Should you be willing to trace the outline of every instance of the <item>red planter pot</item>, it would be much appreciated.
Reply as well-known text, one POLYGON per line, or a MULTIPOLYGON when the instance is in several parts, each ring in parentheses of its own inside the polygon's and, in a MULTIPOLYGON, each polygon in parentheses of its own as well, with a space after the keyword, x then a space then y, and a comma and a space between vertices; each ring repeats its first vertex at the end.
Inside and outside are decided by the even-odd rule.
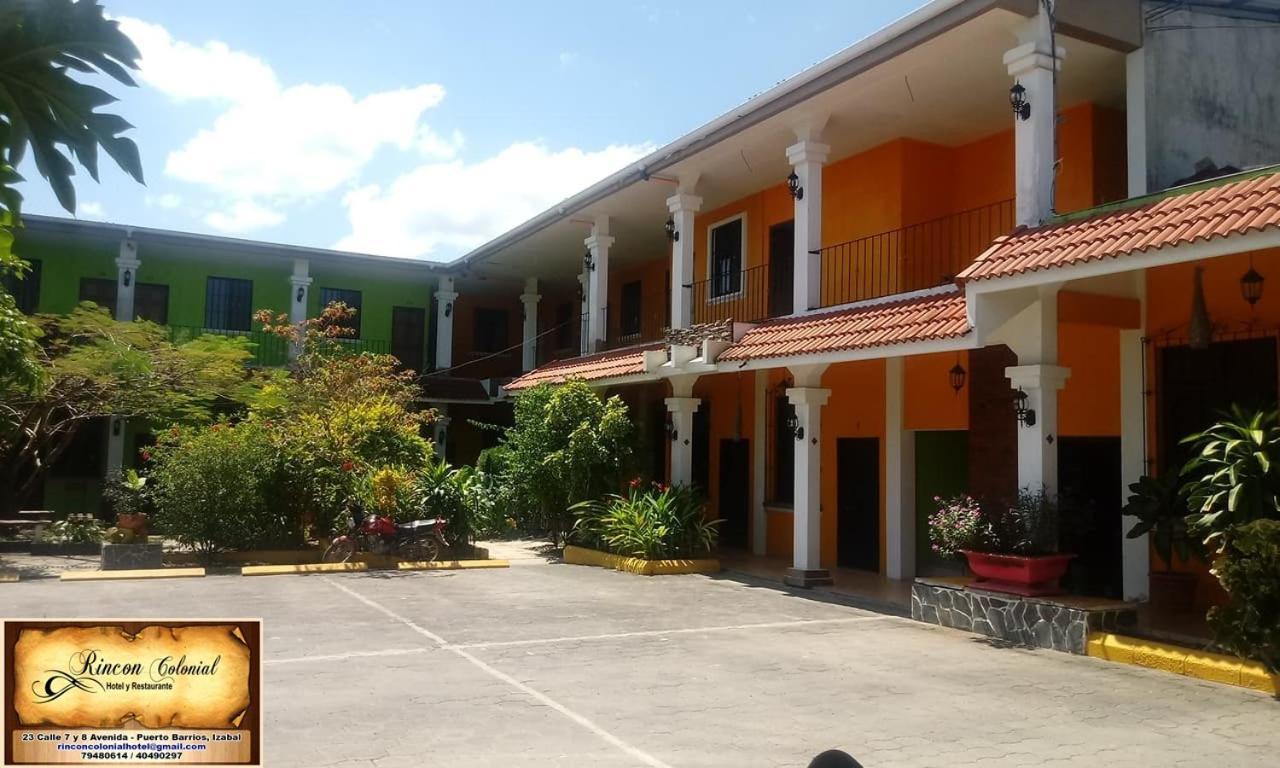
POLYGON ((983 589, 1031 597, 1061 594, 1065 591, 1059 587, 1059 580, 1065 573, 1069 563, 1075 556, 1074 554, 1060 554, 1040 556, 1025 556, 983 553, 964 550, 964 554, 971 570, 977 578, 977 585, 983 589))

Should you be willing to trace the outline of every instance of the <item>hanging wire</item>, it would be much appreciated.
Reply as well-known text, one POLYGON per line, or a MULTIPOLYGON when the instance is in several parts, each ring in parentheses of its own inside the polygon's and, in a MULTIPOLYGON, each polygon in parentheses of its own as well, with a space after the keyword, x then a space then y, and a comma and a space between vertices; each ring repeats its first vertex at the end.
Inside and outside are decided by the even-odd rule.
MULTIPOLYGON (((507 354, 515 350, 524 348, 526 341, 521 342, 498 351, 493 352, 478 358, 443 369, 421 374, 419 378, 423 379, 441 376, 466 367, 472 365, 507 354)), ((573 323, 575 319, 570 319, 532 337, 531 341, 535 342, 545 336, 552 334, 573 323)), ((576 319, 580 321, 581 317, 576 319)))

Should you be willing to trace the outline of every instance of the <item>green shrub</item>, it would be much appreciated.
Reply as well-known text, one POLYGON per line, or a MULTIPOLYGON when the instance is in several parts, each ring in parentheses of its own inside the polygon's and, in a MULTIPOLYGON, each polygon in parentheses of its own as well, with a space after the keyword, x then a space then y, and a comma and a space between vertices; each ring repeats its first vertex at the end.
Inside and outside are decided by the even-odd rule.
POLYGON ((1260 661, 1274 674, 1280 674, 1280 521, 1263 519, 1229 529, 1223 537, 1222 552, 1212 571, 1230 595, 1230 602, 1225 606, 1211 608, 1207 617, 1219 645, 1239 655, 1260 661))
POLYGON ((102 523, 90 515, 86 514, 77 515, 73 514, 62 520, 56 521, 43 528, 38 537, 39 541, 47 543, 94 543, 102 541, 104 536, 104 528, 102 523))
POLYGON ((604 550, 616 554, 647 559, 662 559, 700 557, 711 551, 717 541, 719 520, 707 521, 703 502, 694 489, 681 486, 659 486, 643 490, 634 485, 626 495, 611 495, 602 501, 581 502, 570 508, 576 519, 573 531, 573 541, 587 547, 604 550))
POLYGON ((949 558, 961 557, 962 550, 973 550, 980 547, 985 526, 982 509, 978 501, 967 495, 963 494, 947 499, 939 497, 933 498, 938 509, 928 517, 928 530, 932 551, 942 557, 949 558))
POLYGON ((208 428, 171 431, 152 451, 157 489, 155 522, 157 530, 210 559, 216 552, 227 550, 301 545, 303 531, 284 506, 273 502, 271 491, 277 480, 276 451, 257 424, 251 421, 237 425, 215 424, 208 428))
POLYGON ((451 545, 462 545, 471 542, 473 534, 470 510, 467 503, 469 497, 474 491, 472 487, 475 481, 472 468, 467 467, 455 468, 442 460, 429 463, 418 476, 416 489, 417 517, 442 518, 447 522, 445 534, 451 545))
POLYGON ((1216 546, 1220 537, 1234 527, 1257 519, 1280 519, 1280 420, 1275 410, 1248 412, 1234 405, 1226 417, 1203 432, 1187 437, 1182 442, 1194 444, 1196 456, 1184 467, 1183 474, 1188 478, 1187 491, 1192 512, 1188 519, 1192 532, 1202 537, 1208 546, 1216 546))

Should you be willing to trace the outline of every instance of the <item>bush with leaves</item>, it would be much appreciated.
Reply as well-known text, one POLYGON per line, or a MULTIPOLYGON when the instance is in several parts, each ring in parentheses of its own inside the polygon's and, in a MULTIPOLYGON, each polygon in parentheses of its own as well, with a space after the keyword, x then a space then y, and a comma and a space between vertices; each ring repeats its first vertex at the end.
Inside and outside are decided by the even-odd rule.
POLYGON ((233 425, 221 423, 202 428, 176 429, 162 436, 152 450, 153 474, 157 485, 155 522, 157 530, 211 560, 219 551, 299 546, 302 542, 302 528, 286 507, 275 502, 273 487, 276 481, 277 454, 261 427, 252 420, 233 425))
POLYGON ((1179 474, 1170 472, 1158 477, 1144 476, 1128 487, 1131 493, 1123 510, 1124 515, 1136 518, 1136 522, 1125 536, 1130 539, 1137 539, 1149 534, 1152 547, 1163 563, 1166 571, 1172 571, 1175 557, 1186 563, 1192 558, 1203 559, 1203 550, 1198 539, 1190 533, 1187 519, 1190 512, 1190 503, 1185 484, 1179 474))
POLYGON ((431 518, 443 518, 446 522, 445 535, 451 545, 456 546, 469 544, 473 536, 471 513, 468 503, 475 490, 474 485, 476 481, 473 470, 469 467, 456 468, 442 460, 430 462, 418 475, 415 497, 416 505, 414 517, 431 518))
POLYGON ((514 424, 503 437, 505 485, 511 490, 513 506, 524 529, 545 531, 558 543, 567 534, 574 520, 568 508, 579 502, 601 498, 606 493, 621 488, 631 460, 631 443, 634 431, 625 403, 617 396, 604 399, 580 380, 560 385, 535 387, 518 395, 514 405, 514 424))
POLYGON ((987 527, 984 520, 982 507, 976 499, 965 494, 945 499, 935 496, 936 511, 928 517, 928 530, 932 551, 942 557, 949 558, 961 557, 962 551, 979 549, 982 545, 987 527))
POLYGON ((1262 662, 1272 673, 1280 675, 1280 521, 1261 519, 1229 529, 1222 537, 1221 554, 1212 570, 1231 597, 1227 605, 1209 609, 1208 620, 1218 644, 1236 654, 1262 662))
POLYGON ((719 520, 706 520, 704 501, 692 487, 656 485, 645 489, 636 480, 626 494, 611 494, 603 500, 580 502, 571 508, 575 520, 572 541, 586 547, 604 550, 615 554, 646 559, 694 558, 705 556, 714 548, 718 535, 719 520))
POLYGON ((134 469, 130 469, 109 476, 103 487, 103 496, 114 514, 121 516, 145 514, 152 512, 152 501, 148 484, 148 478, 142 476, 134 469))
POLYGON ((64 519, 51 523, 42 530, 37 538, 40 542, 59 544, 67 543, 72 544, 88 544, 102 542, 105 532, 102 522, 87 514, 73 514, 64 519))
POLYGON ((1280 419, 1276 410, 1246 411, 1238 406, 1233 406, 1220 421, 1203 432, 1186 437, 1183 442, 1194 446, 1195 454, 1183 470, 1191 511, 1188 521, 1192 532, 1201 537, 1210 548, 1218 547, 1221 538, 1230 528, 1260 519, 1280 519, 1280 445, 1280 419))

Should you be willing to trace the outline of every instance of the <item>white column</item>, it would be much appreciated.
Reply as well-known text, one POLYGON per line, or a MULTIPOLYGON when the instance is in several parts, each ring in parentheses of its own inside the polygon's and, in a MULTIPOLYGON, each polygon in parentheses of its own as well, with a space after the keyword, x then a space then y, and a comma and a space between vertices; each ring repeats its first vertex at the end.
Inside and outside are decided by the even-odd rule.
POLYGON ((523 307, 523 328, 522 371, 532 371, 537 365, 538 305, 541 297, 538 293, 538 279, 531 277, 526 279, 524 292, 520 297, 523 307))
POLYGON ((1140 196, 1147 193, 1147 136, 1146 113, 1146 69, 1145 48, 1140 48, 1126 54, 1126 110, 1128 193, 1130 197, 1140 196))
POLYGON ((588 270, 588 337, 590 341, 589 351, 598 351, 603 349, 607 336, 607 318, 606 314, 608 301, 609 250, 615 239, 609 235, 609 220, 607 216, 599 216, 593 226, 592 234, 583 241, 591 256, 591 266, 588 270))
POLYGON ((761 369, 755 372, 753 388, 754 392, 752 460, 753 513, 752 520, 752 552, 757 555, 764 555, 767 551, 767 514, 765 506, 766 496, 766 457, 767 431, 766 420, 769 406, 768 399, 768 371, 761 369))
POLYGON ((787 390, 788 399, 795 406, 797 421, 795 460, 793 567, 786 572, 784 579, 787 584, 806 587, 833 583, 829 572, 821 568, 821 407, 827 403, 832 390, 815 387, 794 387, 787 390))
POLYGON ((108 417, 108 428, 105 476, 110 477, 121 472, 123 467, 126 424, 126 419, 114 417, 108 417))
POLYGON ((667 409, 671 415, 673 430, 671 436, 671 485, 689 485, 692 481, 693 418, 700 405, 700 398, 676 396, 664 399, 667 409))
POLYGON ((793 311, 798 313, 818 306, 820 302, 821 270, 820 256, 816 252, 822 248, 822 166, 827 160, 830 150, 829 145, 805 139, 787 148, 786 154, 799 180, 800 190, 794 204, 793 311))
MULTIPOLYGON (((1129 485, 1137 482, 1145 472, 1144 397, 1142 375, 1144 348, 1141 330, 1120 330, 1121 468, 1121 504, 1126 503, 1130 495, 1129 485)), ((1122 519, 1121 541, 1124 600, 1144 600, 1149 596, 1150 552, 1149 536, 1129 540, 1126 534, 1137 520, 1127 516, 1122 519)))
POLYGON ((435 296, 437 307, 436 330, 436 370, 442 370, 452 367, 453 321, 456 301, 459 295, 455 289, 454 278, 444 275, 440 280, 435 296))
POLYGON ((132 321, 134 314, 134 301, 138 270, 140 266, 136 242, 130 239, 126 239, 120 242, 119 255, 115 261, 118 273, 117 278, 117 296, 115 312, 115 319, 126 322, 132 321))
POLYGON ((670 325, 674 328, 688 328, 692 323, 692 308, 694 300, 691 287, 694 281, 694 264, 695 226, 696 214, 700 209, 703 201, 701 197, 685 193, 679 193, 667 199, 667 205, 675 227, 675 239, 672 244, 671 297, 672 316, 670 325))
POLYGON ((440 404, 436 408, 438 414, 436 419, 432 424, 432 440, 434 445, 436 457, 442 461, 446 460, 446 453, 448 430, 451 419, 447 414, 447 404, 440 404))
POLYGON ((885 425, 886 477, 886 575, 893 579, 913 579, 916 571, 916 538, 914 433, 904 429, 904 359, 899 357, 886 359, 886 421, 885 425))
POLYGON ((1060 69, 1065 50, 1058 46, 1056 61, 1051 41, 1048 16, 1041 10, 1037 17, 1029 20, 1021 33, 1022 44, 1006 53, 1003 59, 1009 75, 1025 89, 1025 97, 1030 106, 1030 115, 1024 120, 1015 115, 1015 184, 1017 225, 1037 226, 1052 212, 1055 163, 1056 105, 1054 95, 1054 70, 1060 69))
POLYGON ((1051 497, 1056 497, 1058 490, 1058 391, 1063 388, 1070 373, 1069 369, 1053 364, 1031 364, 1008 367, 1005 371, 1012 387, 1026 393, 1026 407, 1034 412, 1035 421, 1034 425, 1018 425, 1018 480, 1020 489, 1029 489, 1034 492, 1042 487, 1051 497))
POLYGON ((301 332, 308 315, 308 303, 309 289, 313 281, 309 276, 309 261, 305 259, 295 259, 292 273, 289 278, 290 290, 290 323, 299 330, 299 339, 297 343, 291 345, 289 351, 290 359, 295 358, 301 353, 303 342, 301 332))

